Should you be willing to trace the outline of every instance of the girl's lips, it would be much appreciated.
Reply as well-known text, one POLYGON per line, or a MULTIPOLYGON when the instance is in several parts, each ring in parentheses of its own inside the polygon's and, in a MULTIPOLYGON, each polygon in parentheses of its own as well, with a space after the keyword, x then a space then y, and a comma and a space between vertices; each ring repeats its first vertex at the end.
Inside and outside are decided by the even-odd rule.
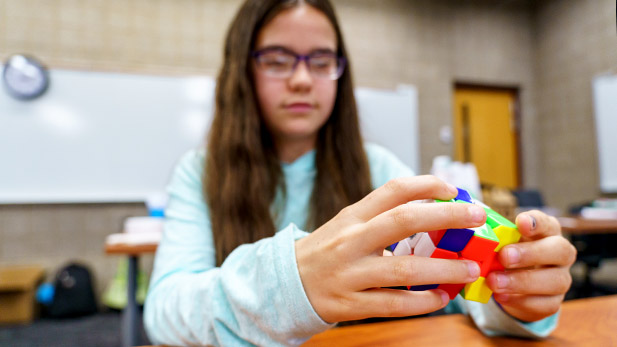
POLYGON ((312 105, 308 103, 293 103, 285 106, 285 108, 289 111, 293 112, 302 113, 310 111, 314 108, 312 105))

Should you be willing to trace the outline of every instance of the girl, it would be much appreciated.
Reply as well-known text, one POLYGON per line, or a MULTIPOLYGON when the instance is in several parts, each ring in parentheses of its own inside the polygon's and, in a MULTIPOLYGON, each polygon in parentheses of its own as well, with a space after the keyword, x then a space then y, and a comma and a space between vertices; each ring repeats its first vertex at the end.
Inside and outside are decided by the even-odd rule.
MULTIPOLYGON (((152 342, 176 345, 199 344, 228 345, 296 345, 339 322, 367 318, 417 315, 440 309, 448 304, 448 295, 440 289, 418 292, 390 289, 384 287, 441 283, 473 282, 480 274, 475 262, 414 257, 383 257, 383 248, 418 231, 481 226, 487 217, 481 208, 465 204, 410 204, 406 202, 430 198, 449 199, 456 195, 455 188, 430 176, 413 177, 413 172, 382 147, 361 144, 349 60, 335 14, 328 0, 247 0, 236 16, 226 38, 224 63, 217 80, 215 117, 210 132, 207 150, 191 151, 180 160, 168 189, 170 195, 164 238, 159 246, 145 310, 145 324, 152 342)), ((499 256, 508 271, 492 274, 487 280, 501 306, 466 304, 465 308, 485 333, 505 333, 532 336, 544 336, 554 328, 558 309, 570 284, 569 267, 574 259, 574 249, 561 235, 559 223, 538 211, 518 216, 517 224, 526 242, 504 247, 499 256)))

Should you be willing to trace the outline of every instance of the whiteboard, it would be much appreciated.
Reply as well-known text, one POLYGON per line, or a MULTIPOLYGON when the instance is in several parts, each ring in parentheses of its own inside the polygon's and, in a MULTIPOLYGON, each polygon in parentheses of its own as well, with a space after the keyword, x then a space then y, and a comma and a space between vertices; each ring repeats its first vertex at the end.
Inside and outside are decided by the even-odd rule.
MULTIPOLYGON (((4 92, 0 92, 0 203, 65 203, 88 202, 128 202, 145 201, 147 197, 164 192, 174 166, 181 155, 189 149, 201 146, 212 117, 215 81, 209 76, 171 77, 51 69, 50 74, 50 86, 44 97, 28 102, 14 100, 4 92)), ((388 147, 405 163, 418 173, 417 120, 417 96, 414 87, 407 87, 397 91, 372 90, 360 88, 356 90, 363 133, 366 139, 388 147)))
POLYGON ((398 87, 396 91, 364 88, 356 88, 355 93, 357 101, 361 130, 365 141, 379 144, 391 150, 397 157, 417 174, 420 172, 418 121, 417 106, 418 102, 416 87, 403 85, 398 87))
POLYGON ((596 125, 598 154, 600 181, 600 188, 603 193, 617 193, 617 88, 617 75, 615 76, 602 76, 596 77, 593 81, 593 96, 595 120, 596 125))

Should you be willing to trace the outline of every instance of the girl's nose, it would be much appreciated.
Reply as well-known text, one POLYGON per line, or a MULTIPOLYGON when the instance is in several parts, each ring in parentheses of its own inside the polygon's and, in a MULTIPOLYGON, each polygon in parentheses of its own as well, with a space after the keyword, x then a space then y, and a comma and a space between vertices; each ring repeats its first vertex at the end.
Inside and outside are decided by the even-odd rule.
POLYGON ((289 84, 291 88, 295 90, 297 89, 308 90, 312 87, 313 79, 307 65, 306 61, 300 61, 296 67, 293 73, 289 79, 289 84))

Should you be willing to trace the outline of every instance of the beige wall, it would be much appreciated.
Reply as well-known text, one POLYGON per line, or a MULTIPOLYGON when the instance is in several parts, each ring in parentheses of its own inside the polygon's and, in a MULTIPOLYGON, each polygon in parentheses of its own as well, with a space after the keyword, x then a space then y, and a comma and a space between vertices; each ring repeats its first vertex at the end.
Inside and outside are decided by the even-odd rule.
MULTIPOLYGON (((43 60, 50 68, 60 68, 156 74, 215 74, 222 58, 222 43, 226 28, 241 1, 161 0, 68 1, 64 0, 0 0, 0 58, 3 62, 9 54, 20 52, 32 53, 43 60)), ((48 270, 48 278, 68 260, 74 259, 91 266, 96 277, 97 291, 99 295, 116 271, 119 256, 104 256, 103 243, 107 234, 119 232, 124 219, 129 216, 146 215, 145 204, 131 204, 113 204, 0 206, 0 265, 31 263, 44 265, 48 270)), ((152 256, 146 256, 141 259, 143 269, 148 271, 152 265, 152 256)))
MULTIPOLYGON (((102 291, 116 271, 119 256, 104 256, 103 247, 106 235, 120 231, 125 217, 147 214, 146 208, 141 204, 86 204, 64 205, 0 205, 0 266, 8 264, 36 264, 46 267, 50 281, 57 270, 69 261, 76 261, 87 265, 93 269, 98 294, 102 291)), ((145 256, 141 261, 145 268, 151 268, 152 256, 145 256)))
POLYGON ((617 39, 615 19, 616 5, 615 0, 560 0, 540 2, 536 14, 536 62, 535 71, 537 90, 535 101, 538 111, 540 138, 539 148, 542 159, 540 167, 541 188, 549 203, 562 207, 596 198, 599 194, 599 179, 591 83, 594 76, 608 72, 617 74, 617 39))
POLYGON ((3 59, 8 53, 31 52, 40 57, 51 67, 152 73, 215 73, 221 59, 222 43, 226 28, 240 2, 228 0, 209 1, 191 0, 127 0, 0 0, 0 53, 3 59))
POLYGON ((496 5, 497 1, 398 1, 345 0, 336 2, 353 60, 357 84, 376 87, 393 88, 400 83, 414 84, 419 90, 420 140, 422 173, 428 173, 433 156, 452 153, 451 146, 441 143, 438 138, 439 128, 445 125, 450 125, 452 117, 451 101, 454 82, 470 82, 491 85, 504 85, 520 87, 523 108, 524 180, 536 185, 538 173, 534 169, 537 165, 534 128, 530 126, 535 120, 531 97, 533 90, 532 18, 530 8, 527 1, 510 2, 506 5, 496 5))
MULTIPOLYGON (((591 75, 609 67, 616 61, 614 23, 615 3, 611 0, 547 0, 535 5, 537 1, 457 0, 334 0, 348 44, 357 85, 391 89, 402 83, 415 85, 419 92, 420 136, 422 173, 427 173, 434 155, 451 154, 451 146, 438 141, 439 127, 450 124, 452 91, 454 82, 468 82, 520 88, 522 122, 523 180, 527 186, 542 188, 550 202, 561 205, 594 196, 597 177, 591 106, 589 87, 591 75), (578 129, 584 132, 585 142, 578 146, 572 138, 578 129), (559 188, 565 182, 585 182, 567 185, 567 191, 559 188), (574 152, 575 160, 569 159, 567 152, 574 152)), ((160 74, 215 74, 221 61, 222 42, 227 26, 241 1, 237 0, 107 0, 92 1, 64 0, 0 0, 0 59, 4 60, 10 53, 23 52, 35 54, 51 67, 160 74)), ((0 263, 42 263, 53 269, 66 260, 73 258, 85 260, 94 267, 101 287, 113 272, 118 258, 102 255, 102 242, 106 234, 119 231, 124 216, 145 214, 143 204, 0 206, 0 263)))

